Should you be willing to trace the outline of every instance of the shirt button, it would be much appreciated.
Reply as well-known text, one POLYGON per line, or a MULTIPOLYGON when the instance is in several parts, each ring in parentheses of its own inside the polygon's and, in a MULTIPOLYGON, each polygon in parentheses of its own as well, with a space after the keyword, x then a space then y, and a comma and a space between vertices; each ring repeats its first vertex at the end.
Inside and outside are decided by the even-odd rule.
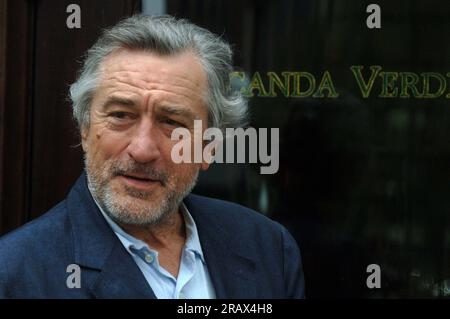
POLYGON ((150 254, 146 254, 145 257, 145 261, 148 263, 152 263, 153 259, 153 258, 150 254))

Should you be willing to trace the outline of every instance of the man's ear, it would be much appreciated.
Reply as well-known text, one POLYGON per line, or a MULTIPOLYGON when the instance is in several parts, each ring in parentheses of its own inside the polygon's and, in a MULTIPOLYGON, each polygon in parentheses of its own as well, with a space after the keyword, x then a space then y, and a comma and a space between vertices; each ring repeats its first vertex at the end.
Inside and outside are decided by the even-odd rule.
POLYGON ((84 152, 88 151, 87 150, 87 141, 89 129, 84 125, 83 125, 80 131, 81 141, 82 147, 84 152))

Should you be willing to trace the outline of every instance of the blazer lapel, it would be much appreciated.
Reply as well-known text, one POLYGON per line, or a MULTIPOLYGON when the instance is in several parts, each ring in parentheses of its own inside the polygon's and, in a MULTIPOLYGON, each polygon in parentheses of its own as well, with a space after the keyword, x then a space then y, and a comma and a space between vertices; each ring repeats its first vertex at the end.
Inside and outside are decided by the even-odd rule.
POLYGON ((133 298, 149 298, 153 299, 156 298, 152 290, 140 270, 136 265, 134 261, 120 242, 117 242, 110 255, 105 261, 105 265, 98 275, 97 279, 91 288, 92 291, 96 298, 118 298, 122 299, 133 298))
POLYGON ((207 235, 204 228, 200 228, 199 231, 206 263, 214 286, 216 291, 216 297, 220 299, 252 299, 257 298, 257 284, 254 277, 255 267, 253 261, 232 253, 225 243, 217 241, 207 235))
POLYGON ((235 235, 230 233, 230 229, 224 229, 216 219, 209 213, 213 207, 209 207, 197 202, 193 196, 189 195, 184 201, 196 224, 202 248, 211 279, 215 289, 217 298, 222 299, 234 298, 249 299, 253 299, 258 297, 257 282, 255 276, 256 268, 256 264, 250 253, 244 254, 246 244, 239 241, 235 235))
POLYGON ((72 189, 67 199, 67 206, 73 230, 74 260, 81 268, 82 283, 88 286, 95 297, 100 298, 156 298, 151 288, 139 268, 109 226, 96 205, 87 187, 87 180, 84 173, 72 189))

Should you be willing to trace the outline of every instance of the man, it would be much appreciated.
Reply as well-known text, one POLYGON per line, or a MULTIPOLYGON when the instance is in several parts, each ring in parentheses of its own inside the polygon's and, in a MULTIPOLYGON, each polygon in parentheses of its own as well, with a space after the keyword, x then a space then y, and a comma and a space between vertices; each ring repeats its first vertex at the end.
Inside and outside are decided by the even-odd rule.
POLYGON ((246 105, 241 96, 229 89, 229 74, 231 70, 231 48, 215 35, 186 21, 167 17, 138 16, 126 19, 105 32, 89 51, 79 78, 70 88, 74 116, 78 123, 85 157, 85 172, 74 185, 67 198, 41 217, 0 239, 0 298, 300 298, 304 297, 304 282, 300 253, 295 241, 282 226, 251 210, 235 204, 189 194, 196 182, 199 170, 208 169, 208 162, 174 164, 170 152, 177 141, 170 139, 175 128, 185 128, 193 133, 194 119, 222 129, 240 125, 246 114, 246 105))

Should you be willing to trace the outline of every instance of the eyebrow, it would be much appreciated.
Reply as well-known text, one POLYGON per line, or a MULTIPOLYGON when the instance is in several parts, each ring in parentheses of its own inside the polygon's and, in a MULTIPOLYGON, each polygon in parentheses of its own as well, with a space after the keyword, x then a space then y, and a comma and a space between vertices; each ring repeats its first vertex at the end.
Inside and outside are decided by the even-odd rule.
POLYGON ((159 107, 160 111, 167 114, 178 115, 184 116, 188 117, 192 119, 200 119, 200 117, 196 114, 190 110, 186 108, 181 106, 169 105, 164 105, 159 107))
POLYGON ((106 110, 108 108, 113 105, 121 105, 125 106, 136 107, 137 106, 136 101, 135 101, 132 99, 123 97, 115 96, 111 96, 107 98, 107 100, 103 103, 102 108, 102 109, 106 110))

